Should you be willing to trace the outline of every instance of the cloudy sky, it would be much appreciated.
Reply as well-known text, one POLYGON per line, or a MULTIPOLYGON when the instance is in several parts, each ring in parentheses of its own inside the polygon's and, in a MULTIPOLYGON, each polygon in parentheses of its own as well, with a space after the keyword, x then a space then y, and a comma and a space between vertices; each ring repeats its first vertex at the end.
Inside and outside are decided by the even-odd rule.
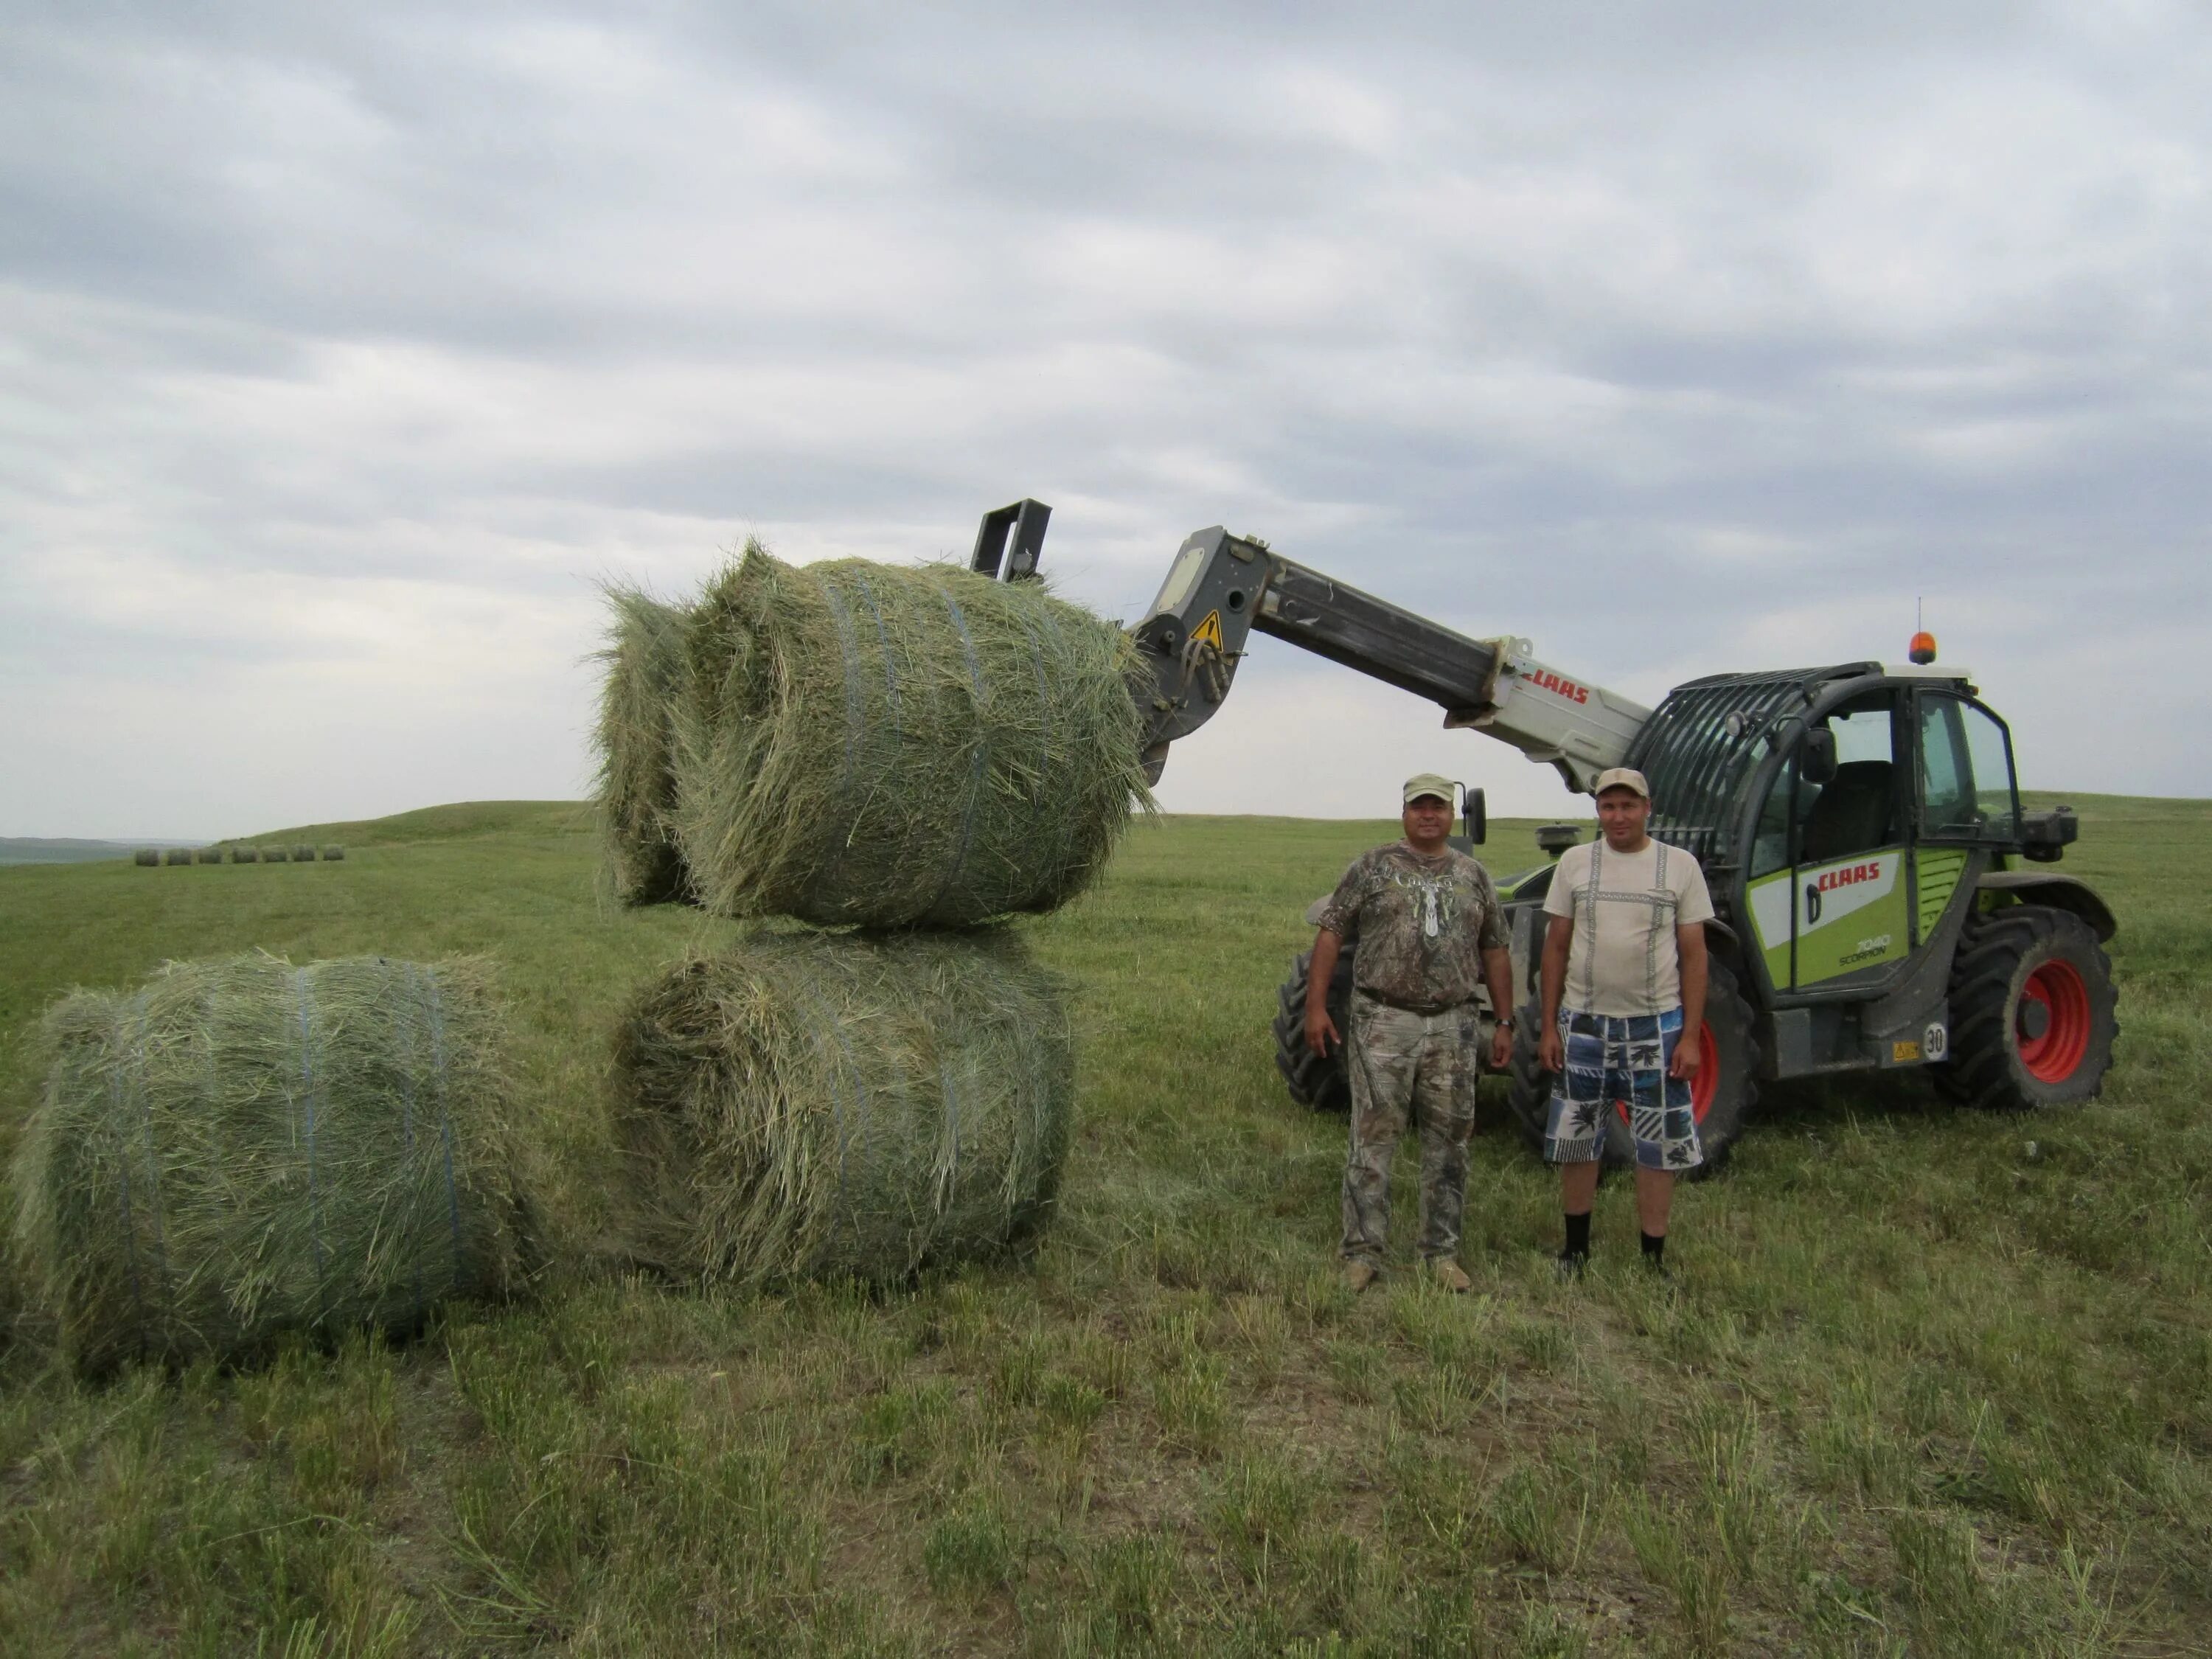
MULTIPOLYGON (((2051 787, 2204 795, 2212 760, 2212 11, 2198 3, 1559 3, 1490 6, 320 5, 0 1, 0 834, 210 836, 471 799, 581 794, 603 576, 683 593, 749 532, 787 557, 963 554, 981 510, 1027 493, 1056 507, 1046 560, 1069 596, 1133 617, 1188 531, 1218 521, 1474 635, 1525 634, 1548 661, 1650 701, 1697 673, 1903 653, 1915 605, 2014 725, 2026 781, 2051 787)), ((1571 805, 1550 775, 1407 697, 1261 640, 1222 715, 1176 752, 1162 793, 1170 808, 1344 814, 1386 810, 1398 777, 1431 765, 1490 786, 1495 808, 1552 813, 1571 805)))

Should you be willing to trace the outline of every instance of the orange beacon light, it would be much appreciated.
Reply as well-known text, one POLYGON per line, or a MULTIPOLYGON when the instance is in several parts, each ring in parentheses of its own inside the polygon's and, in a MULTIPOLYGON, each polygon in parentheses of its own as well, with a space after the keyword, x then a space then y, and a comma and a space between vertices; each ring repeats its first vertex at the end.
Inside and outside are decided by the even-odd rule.
POLYGON ((1917 631, 1911 637, 1908 651, 1909 659, 1915 665, 1929 665, 1936 660, 1937 650, 1935 636, 1927 630, 1917 631))

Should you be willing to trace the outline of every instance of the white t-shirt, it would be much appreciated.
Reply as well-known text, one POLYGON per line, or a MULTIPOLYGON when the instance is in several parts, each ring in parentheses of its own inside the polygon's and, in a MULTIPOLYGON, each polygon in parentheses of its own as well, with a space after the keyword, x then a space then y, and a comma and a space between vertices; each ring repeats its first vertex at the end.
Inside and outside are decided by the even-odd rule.
POLYGON ((1677 927, 1712 920, 1715 913, 1701 869, 1692 854, 1650 839, 1638 854, 1613 852, 1601 839, 1570 848, 1561 857, 1545 901, 1546 912, 1575 921, 1562 1006, 1578 1012, 1620 1017, 1666 1012, 1681 1004, 1677 927))

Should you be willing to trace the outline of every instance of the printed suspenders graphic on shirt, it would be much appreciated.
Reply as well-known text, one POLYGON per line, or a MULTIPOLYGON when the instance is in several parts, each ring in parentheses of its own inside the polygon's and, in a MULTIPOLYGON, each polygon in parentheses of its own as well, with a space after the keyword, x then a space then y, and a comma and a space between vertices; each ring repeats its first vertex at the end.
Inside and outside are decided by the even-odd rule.
POLYGON ((1655 841, 1655 885, 1651 890, 1604 890, 1601 878, 1602 842, 1592 844, 1589 872, 1580 900, 1589 927, 1588 952, 1584 960, 1584 997, 1579 1006, 1594 1007, 1599 906, 1606 901, 1644 906, 1651 912, 1645 939, 1646 1006, 1657 1006, 1657 971, 1662 927, 1680 906, 1667 883, 1668 844, 1655 841))

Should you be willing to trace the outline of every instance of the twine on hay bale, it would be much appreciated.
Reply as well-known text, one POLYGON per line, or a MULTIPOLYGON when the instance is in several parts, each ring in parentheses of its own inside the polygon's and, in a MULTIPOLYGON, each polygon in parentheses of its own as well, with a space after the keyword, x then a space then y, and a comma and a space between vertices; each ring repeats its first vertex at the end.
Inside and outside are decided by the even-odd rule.
POLYGON ((1139 758, 1140 719, 1127 690, 1134 649, 1121 630, 1049 594, 1039 582, 999 583, 950 565, 899 568, 851 560, 792 568, 750 544, 740 562, 708 586, 685 629, 692 692, 674 702, 676 830, 694 887, 707 908, 736 916, 783 914, 822 925, 963 927, 1014 912, 1049 910, 1073 897, 1101 872, 1135 805, 1150 805, 1139 758))
POLYGON ((167 848, 162 856, 163 865, 169 866, 189 866, 192 864, 194 855, 191 848, 167 848))
POLYGON ((684 653, 685 612, 636 589, 611 585, 605 591, 614 614, 605 647, 597 655, 605 670, 595 738, 601 759, 597 789, 601 820, 604 871, 617 899, 640 906, 687 898, 690 884, 672 822, 677 788, 673 770, 672 720, 688 684, 684 653))
POLYGON ((290 850, 291 860, 296 862, 313 862, 316 858, 316 848, 311 844, 295 844, 290 850))
POLYGON ((158 867, 161 864, 161 854, 159 849, 149 848, 139 848, 134 854, 134 865, 142 867, 158 867))
POLYGON ((483 962, 466 958, 429 965, 365 957, 295 966, 261 956, 165 967, 137 992, 78 992, 53 1006, 43 1023, 46 1080, 12 1164, 15 1249, 33 1296, 67 1353, 92 1370, 132 1357, 239 1357, 288 1329, 328 1334, 364 1326, 408 1330, 447 1296, 500 1294, 517 1281, 526 1212, 514 1176, 503 1025, 483 962))
POLYGON ((1008 935, 757 934, 723 955, 686 959, 637 994, 617 1036, 615 1125, 635 1246, 641 1257, 685 1279, 748 1284, 804 1276, 896 1282, 924 1266, 998 1253, 1034 1234, 1053 1208, 1068 1139, 1073 1092, 1072 1039, 1061 989, 1008 935))
POLYGON ((320 857, 323 861, 337 861, 343 860, 346 855, 343 846, 333 844, 322 847, 320 850, 320 857))
POLYGON ((289 854, 284 847, 269 847, 260 849, 260 860, 264 863, 282 863, 289 861, 289 854))
POLYGON ((232 860, 234 864, 252 864, 259 861, 259 853, 257 848, 247 846, 237 846, 231 848, 232 860))

